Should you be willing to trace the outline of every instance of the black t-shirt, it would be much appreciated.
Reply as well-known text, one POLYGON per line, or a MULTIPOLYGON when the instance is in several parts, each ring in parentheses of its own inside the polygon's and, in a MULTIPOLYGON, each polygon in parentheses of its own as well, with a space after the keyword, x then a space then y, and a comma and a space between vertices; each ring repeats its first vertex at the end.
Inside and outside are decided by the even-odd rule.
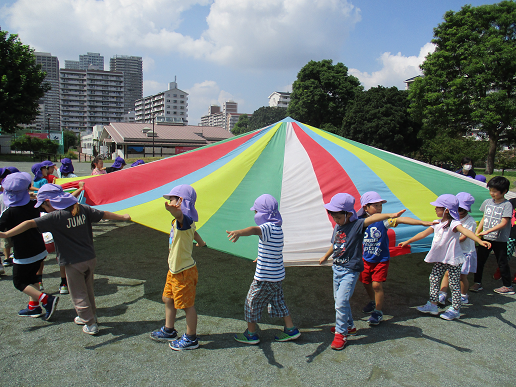
MULTIPOLYGON (((45 245, 44 240, 40 232, 36 228, 32 228, 16 236, 12 237, 14 256, 18 259, 30 258, 42 253, 45 249, 45 245)), ((7 208, 0 217, 0 230, 7 231, 27 220, 39 218, 40 214, 40 210, 33 207, 37 201, 31 200, 26 205, 7 208)))

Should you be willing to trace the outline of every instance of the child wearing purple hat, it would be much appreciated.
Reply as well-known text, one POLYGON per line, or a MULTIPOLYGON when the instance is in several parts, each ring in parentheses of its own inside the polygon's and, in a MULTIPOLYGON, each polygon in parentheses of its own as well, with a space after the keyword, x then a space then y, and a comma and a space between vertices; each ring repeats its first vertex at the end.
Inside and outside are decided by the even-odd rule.
MULTIPOLYGON (((39 291, 35 286, 38 282, 37 273, 47 253, 42 235, 36 230, 28 230, 27 232, 21 233, 4 232, 0 233, 0 238, 12 238, 14 251, 13 270, 13 283, 15 288, 28 295, 31 299, 26 309, 19 311, 20 316, 40 317, 44 316, 45 320, 49 320, 55 311, 59 298, 39 291), (46 312, 44 313, 39 303, 41 302, 46 312)), ((32 223, 34 218, 39 218, 40 212, 34 207, 36 202, 30 199, 28 189, 31 183, 30 174, 23 172, 9 174, 2 182, 4 191, 3 200, 7 208, 0 217, 0 230, 16 229, 28 221, 32 223)))
POLYGON ((439 219, 437 223, 406 241, 398 245, 404 246, 412 242, 420 240, 434 233, 431 249, 425 258, 425 262, 434 263, 430 277, 430 299, 425 305, 417 307, 420 312, 434 315, 438 315, 439 287, 441 279, 447 270, 449 274, 449 283, 452 293, 452 306, 439 316, 446 320, 460 319, 461 296, 460 281, 461 268, 465 260, 460 244, 460 238, 461 234, 487 248, 492 247, 489 242, 483 241, 472 232, 461 225, 459 213, 459 201, 456 196, 449 194, 443 194, 430 204, 435 206, 435 212, 439 219))
POLYGON ((126 164, 125 160, 122 157, 118 156, 115 160, 111 167, 108 167, 105 169, 107 173, 110 173, 118 171, 122 169, 123 169, 126 164))
MULTIPOLYGON (((468 273, 476 273, 477 261, 477 255, 474 241, 461 234, 460 239, 460 246, 464 255, 464 262, 462 265, 460 277, 461 299, 461 305, 465 305, 469 304, 468 290, 469 286, 468 277, 468 273)), ((473 232, 475 232, 477 225, 474 219, 470 216, 471 208, 475 201, 473 196, 466 192, 459 192, 456 196, 459 201, 459 207, 458 211, 461 223, 463 227, 473 232)), ((441 284, 441 288, 439 294, 439 303, 443 305, 445 304, 449 283, 449 276, 448 271, 444 275, 441 284)))
POLYGON ((198 281, 198 273, 195 261, 192 256, 193 244, 196 226, 195 221, 199 219, 195 208, 196 194, 195 190, 189 185, 180 185, 173 188, 164 198, 168 200, 165 204, 165 208, 175 219, 174 226, 174 236, 168 259, 169 268, 166 282, 162 297, 165 307, 165 325, 158 330, 153 331, 150 335, 153 340, 160 341, 168 341, 171 349, 177 351, 195 349, 199 347, 196 331, 197 325, 197 316, 195 305, 196 286, 198 281), (186 331, 179 340, 174 340, 177 336, 175 325, 177 309, 183 309, 186 316, 186 331))
POLYGON ((346 193, 337 193, 325 206, 326 210, 336 223, 331 240, 332 245, 323 257, 319 260, 319 264, 324 264, 332 255, 333 284, 336 314, 335 335, 330 347, 335 350, 342 350, 347 342, 347 336, 356 334, 356 329, 351 312, 350 300, 360 273, 364 268, 362 256, 362 245, 366 228, 373 223, 391 218, 398 218, 405 210, 389 214, 375 214, 365 218, 358 218, 354 208, 355 201, 354 197, 346 193))
POLYGON ((285 303, 282 287, 282 282, 286 276, 283 261, 283 243, 282 218, 278 210, 278 204, 275 198, 267 193, 257 198, 250 210, 255 212, 254 220, 257 225, 240 230, 226 231, 230 241, 235 242, 242 236, 248 236, 255 235, 259 236, 258 253, 257 263, 254 278, 246 298, 245 307, 245 319, 247 323, 247 328, 244 333, 235 335, 235 340, 242 343, 251 344, 258 344, 260 339, 257 333, 257 324, 260 319, 263 308, 268 305, 269 317, 283 317, 285 324, 285 329, 274 339, 281 342, 294 340, 301 336, 298 328, 294 326, 290 313, 285 303))
POLYGON ((48 183, 54 183, 56 179, 56 176, 53 174, 56 166, 56 164, 49 160, 46 160, 40 163, 47 168, 47 172, 46 176, 44 176, 48 183))
POLYGON ((47 184, 48 182, 45 178, 47 174, 48 170, 46 166, 41 163, 37 163, 33 165, 32 164, 31 170, 34 175, 34 181, 32 185, 33 187, 37 189, 41 188, 44 184, 47 184))
POLYGON ((12 229, 4 233, 0 233, 0 237, 22 235, 26 232, 52 232, 59 260, 59 265, 65 267, 71 298, 78 316, 73 320, 76 324, 83 325, 83 332, 92 335, 99 333, 96 316, 96 309, 93 286, 94 269, 96 264, 96 256, 93 244, 92 223, 105 219, 126 221, 130 220, 130 215, 120 215, 105 211, 100 211, 88 206, 79 204, 76 198, 70 194, 63 191, 62 187, 54 184, 47 184, 38 191, 37 203, 35 205, 39 212, 39 207, 49 214, 42 217, 25 221, 12 229))
POLYGON ((73 173, 74 169, 72 161, 70 158, 64 158, 62 159, 61 160, 61 165, 59 169, 57 171, 59 179, 60 178, 73 178, 78 176, 73 173))
MULTIPOLYGON (((383 319, 383 312, 384 292, 382 283, 386 281, 390 259, 388 229, 395 227, 399 224, 431 226, 434 222, 426 222, 408 217, 398 217, 372 223, 367 228, 364 235, 363 246, 363 251, 364 269, 360 274, 359 280, 362 282, 371 301, 363 308, 363 313, 372 313, 367 323, 370 325, 378 325, 383 319)), ((357 212, 357 216, 366 218, 375 214, 381 213, 383 209, 383 203, 387 203, 376 191, 370 191, 363 194, 360 200, 362 208, 357 212)))

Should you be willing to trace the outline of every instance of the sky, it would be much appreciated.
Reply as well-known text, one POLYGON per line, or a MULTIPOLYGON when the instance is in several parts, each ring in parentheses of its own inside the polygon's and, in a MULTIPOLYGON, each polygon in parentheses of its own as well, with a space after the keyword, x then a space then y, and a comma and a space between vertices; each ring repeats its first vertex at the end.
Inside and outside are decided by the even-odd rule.
POLYGON ((213 103, 220 105, 229 100, 238 102, 238 113, 251 113, 263 106, 268 106, 268 96, 275 91, 290 91, 300 69, 311 60, 331 59, 335 63, 342 62, 366 89, 377 86, 405 88, 404 80, 420 74, 419 66, 432 48, 433 28, 443 21, 443 16, 448 10, 459 11, 466 3, 475 6, 498 3, 497 1, 421 0, 191 0, 0 0, 0 28, 18 35, 21 41, 38 51, 49 52, 58 58, 62 68, 66 60, 78 60, 81 54, 96 52, 104 56, 105 70, 109 70, 109 58, 115 55, 141 56, 143 60, 144 97, 167 90, 168 84, 177 77, 178 88, 189 93, 189 125, 197 125, 213 103))

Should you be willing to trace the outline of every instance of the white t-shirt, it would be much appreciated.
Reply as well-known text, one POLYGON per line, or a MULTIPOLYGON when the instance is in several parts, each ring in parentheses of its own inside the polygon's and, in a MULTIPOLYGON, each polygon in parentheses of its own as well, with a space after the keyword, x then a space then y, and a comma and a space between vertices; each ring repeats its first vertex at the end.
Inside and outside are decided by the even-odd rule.
MULTIPOLYGON (((474 219, 468 214, 468 215, 460 220, 463 227, 475 233, 477 225, 474 219)), ((475 243, 472 239, 468 238, 467 237, 464 241, 460 242, 461 250, 462 248, 463 253, 470 253, 474 251, 475 251, 475 243)))
POLYGON ((267 222, 259 226, 261 230, 262 234, 259 240, 258 251, 258 257, 256 269, 254 277, 257 281, 262 281, 275 282, 282 281, 285 277, 285 272, 282 253, 283 247, 283 232, 281 226, 278 226, 271 222, 267 222))
POLYGON ((425 258, 425 262, 435 263, 439 262, 456 266, 462 264, 465 259, 459 240, 461 233, 455 230, 457 226, 461 225, 460 221, 452 220, 449 227, 445 228, 448 223, 448 221, 438 223, 431 226, 434 230, 434 235, 431 248, 429 252, 425 258))

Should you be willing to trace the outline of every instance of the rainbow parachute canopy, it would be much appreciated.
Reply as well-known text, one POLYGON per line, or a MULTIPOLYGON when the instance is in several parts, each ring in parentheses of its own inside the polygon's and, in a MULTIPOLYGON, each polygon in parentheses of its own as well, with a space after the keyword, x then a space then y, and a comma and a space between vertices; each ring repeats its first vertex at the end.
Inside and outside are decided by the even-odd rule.
MULTIPOLYGON (((194 187, 197 193, 196 207, 199 214, 197 229, 209 247, 250 259, 257 258, 257 237, 240 238, 237 243, 230 242, 225 231, 254 226, 254 212, 250 211, 255 199, 266 192, 278 200, 283 221, 284 241, 284 260, 286 265, 314 265, 329 248, 334 223, 323 206, 337 193, 346 192, 356 197, 355 210, 360 209, 360 196, 367 191, 377 191, 386 201, 382 210, 387 213, 407 209, 405 216, 432 222, 436 217, 434 207, 429 204, 440 195, 446 193, 468 192, 476 198, 472 214, 477 221, 481 218, 480 205, 489 195, 485 185, 473 179, 404 157, 358 143, 296 121, 288 118, 265 128, 162 160, 90 179, 86 183, 86 202, 102 210, 130 214, 134 222, 168 233, 171 227, 171 214, 165 210, 163 196, 178 184, 188 184, 194 187)), ((424 227, 399 225, 390 236, 392 246, 422 231, 424 227)), ((412 244, 412 252, 428 251, 431 244, 431 237, 412 244)), ((395 247, 391 252, 395 255, 406 251, 397 252, 395 247)))

